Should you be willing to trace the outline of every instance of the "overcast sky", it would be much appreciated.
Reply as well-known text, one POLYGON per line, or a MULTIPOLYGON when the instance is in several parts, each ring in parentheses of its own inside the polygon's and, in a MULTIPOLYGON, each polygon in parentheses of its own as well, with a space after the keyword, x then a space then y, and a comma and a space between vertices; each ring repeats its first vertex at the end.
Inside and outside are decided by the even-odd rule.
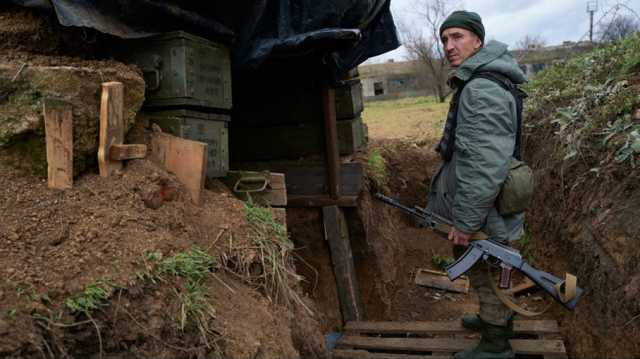
MULTIPOLYGON (((557 45, 565 41, 588 40, 589 22, 589 15, 586 10, 587 6, 587 0, 469 0, 457 1, 457 9, 464 9, 477 12, 481 15, 486 31, 486 39, 494 39, 508 44, 511 49, 516 43, 527 35, 539 36, 543 38, 548 45, 557 45)), ((413 28, 418 27, 425 22, 416 13, 415 0, 391 0, 391 10, 397 25, 404 24, 413 28)), ((623 9, 618 12, 635 16, 640 13, 640 0, 617 1, 607 0, 598 0, 598 10, 594 16, 594 23, 601 19, 611 18, 613 12, 609 11, 613 5, 621 2, 633 10, 635 14, 623 9)), ((382 62, 392 58, 397 61, 405 60, 406 52, 401 48, 368 60, 367 63, 382 62)))

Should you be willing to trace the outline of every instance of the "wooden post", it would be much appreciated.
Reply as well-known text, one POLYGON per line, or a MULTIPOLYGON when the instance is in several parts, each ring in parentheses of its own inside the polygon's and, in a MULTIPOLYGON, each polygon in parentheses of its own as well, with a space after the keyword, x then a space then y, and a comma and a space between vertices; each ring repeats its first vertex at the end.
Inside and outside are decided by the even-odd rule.
POLYGON ((122 168, 122 162, 117 160, 112 160, 110 156, 110 148, 114 145, 118 145, 123 144, 124 136, 123 97, 123 84, 119 82, 108 82, 102 84, 102 91, 100 115, 100 125, 99 140, 98 159, 100 176, 105 177, 110 176, 113 172, 122 168))
POLYGON ((326 157, 328 177, 329 196, 334 199, 339 197, 340 193, 340 168, 338 143, 336 117, 335 98, 335 89, 327 86, 323 88, 323 102, 325 125, 326 157))
POLYGON ((346 220, 343 212, 338 206, 328 206, 323 208, 323 221, 325 238, 328 242, 331 255, 342 314, 344 322, 359 320, 363 319, 362 307, 353 258, 346 220))
POLYGON ((44 103, 43 107, 45 127, 46 147, 46 152, 48 168, 48 185, 50 188, 63 189, 71 188, 73 184, 73 134, 72 111, 71 105, 62 101, 47 99, 44 103))

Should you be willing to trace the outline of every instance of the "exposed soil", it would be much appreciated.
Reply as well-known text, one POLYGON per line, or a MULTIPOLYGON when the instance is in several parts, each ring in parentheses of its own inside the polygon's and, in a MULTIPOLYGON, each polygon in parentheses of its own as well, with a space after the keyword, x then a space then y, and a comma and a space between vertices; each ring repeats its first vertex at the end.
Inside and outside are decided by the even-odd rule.
MULTIPOLYGON (((214 181, 212 189, 204 193, 204 206, 198 207, 191 204, 187 195, 170 175, 147 160, 131 161, 126 169, 114 177, 104 178, 91 174, 79 177, 70 191, 49 190, 45 180, 0 166, 0 266, 4 279, 0 291, 0 351, 3 357, 40 357, 42 352, 86 356, 99 354, 98 336, 90 323, 66 328, 59 325, 80 322, 83 318, 70 315, 64 308, 64 301, 97 280, 104 280, 114 284, 109 306, 94 315, 101 332, 103 351, 112 357, 169 358, 185 358, 217 352, 214 347, 206 348, 195 331, 181 332, 177 327, 179 307, 170 286, 150 284, 136 279, 136 272, 144 268, 144 255, 149 252, 160 252, 166 257, 182 250, 198 247, 217 257, 256 256, 250 250, 249 230, 244 213, 244 204, 232 196, 225 187, 214 181), (144 199, 168 182, 179 189, 176 198, 155 209, 148 208, 144 199)), ((323 353, 323 342, 314 318, 299 308, 292 312, 273 304, 262 294, 246 286, 237 274, 222 274, 208 281, 209 294, 216 313, 209 324, 220 334, 212 339, 226 358, 254 358, 260 353, 265 357, 298 358, 298 351, 323 353)))
POLYGON ((640 306, 637 298, 640 293, 640 276, 637 271, 640 257, 640 250, 638 246, 640 223, 637 218, 640 208, 639 177, 636 170, 613 165, 601 169, 599 176, 590 171, 589 159, 568 164, 559 159, 563 157, 555 152, 558 147, 546 140, 553 137, 551 128, 542 128, 532 133, 527 148, 536 174, 537 196, 528 217, 534 255, 540 266, 558 273, 569 272, 578 275, 578 285, 585 289, 585 294, 575 313, 556 308, 554 317, 561 319, 561 326, 571 357, 584 358, 640 358, 640 324, 638 317, 640 306), (541 147, 535 143, 547 143, 541 147))

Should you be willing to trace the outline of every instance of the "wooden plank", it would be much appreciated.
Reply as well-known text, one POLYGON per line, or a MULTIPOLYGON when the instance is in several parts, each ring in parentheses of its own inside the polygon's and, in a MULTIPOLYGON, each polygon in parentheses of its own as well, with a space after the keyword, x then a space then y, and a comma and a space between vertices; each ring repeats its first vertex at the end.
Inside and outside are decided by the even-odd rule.
POLYGON ((147 146, 143 144, 127 144, 125 145, 121 144, 117 144, 111 146, 109 150, 109 158, 113 161, 120 161, 134 159, 145 158, 147 151, 147 146))
MULTIPOLYGON (((463 328, 460 321, 426 322, 378 322, 363 321, 359 322, 350 322, 345 325, 345 332, 351 332, 377 334, 395 334, 404 335, 408 333, 416 335, 453 334, 460 334, 470 332, 468 329, 463 328)), ((514 320, 514 331, 518 334, 532 334, 536 335, 547 334, 559 334, 560 332, 556 321, 552 320, 514 320)))
POLYGON ((192 202, 196 204, 200 204, 206 176, 207 150, 207 144, 200 142, 188 140, 163 133, 153 133, 151 141, 151 159, 162 165, 169 171, 175 174, 180 182, 184 184, 191 196, 192 202))
POLYGON ((124 135, 123 96, 123 84, 119 82, 108 82, 102 84, 102 92, 100 114, 99 146, 98 151, 98 160, 100 177, 109 177, 113 172, 122 168, 122 162, 112 160, 109 156, 111 146, 123 143, 124 135))
POLYGON ((72 187, 73 183, 73 127, 72 108, 70 104, 58 100, 46 99, 43 106, 45 127, 46 151, 48 170, 48 187, 58 189, 67 189, 72 187))
MULTIPOLYGON (((479 339, 423 338, 386 338, 362 337, 347 335, 338 343, 338 348, 346 348, 351 347, 356 349, 383 350, 447 353, 459 352, 473 348, 477 343, 479 339)), ((520 339, 511 339, 510 343, 513 349, 516 354, 535 355, 560 355, 566 353, 564 343, 560 340, 520 339)))
POLYGON ((288 198, 287 207, 302 207, 306 208, 311 207, 339 206, 340 207, 357 207, 357 197, 353 196, 345 196, 334 199, 327 196, 290 196, 288 198))
POLYGON ((330 250, 333 267, 343 320, 345 322, 356 320, 363 319, 362 306, 353 258, 346 220, 342 211, 338 206, 328 206, 323 208, 323 219, 324 237, 328 242, 330 250))
POLYGON ((340 163, 338 145, 338 136, 336 120, 335 88, 324 87, 322 91, 325 129, 325 156, 327 169, 328 189, 328 193, 331 198, 335 199, 339 197, 341 184, 340 179, 340 163))
POLYGON ((384 353, 375 353, 364 350, 339 349, 332 351, 332 359, 452 359, 452 355, 420 355, 384 353))
POLYGON ((420 269, 416 272, 415 283, 418 285, 445 290, 458 293, 468 293, 469 287, 469 282, 467 277, 461 277, 451 282, 446 273, 442 272, 425 269, 420 269))
POLYGON ((510 342, 514 350, 517 354, 530 355, 561 355, 566 353, 566 349, 562 340, 551 340, 547 339, 543 340, 537 339, 511 339, 510 342))

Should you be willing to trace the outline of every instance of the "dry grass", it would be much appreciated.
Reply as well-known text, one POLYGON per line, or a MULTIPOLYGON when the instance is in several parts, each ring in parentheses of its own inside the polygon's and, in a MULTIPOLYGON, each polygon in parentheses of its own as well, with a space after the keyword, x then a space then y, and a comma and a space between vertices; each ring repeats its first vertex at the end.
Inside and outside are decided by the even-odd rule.
POLYGON ((439 103, 432 97, 417 97, 403 99, 372 102, 366 103, 363 118, 368 127, 369 137, 375 140, 380 139, 407 139, 415 141, 437 140, 441 135, 449 104, 445 103, 439 103))

